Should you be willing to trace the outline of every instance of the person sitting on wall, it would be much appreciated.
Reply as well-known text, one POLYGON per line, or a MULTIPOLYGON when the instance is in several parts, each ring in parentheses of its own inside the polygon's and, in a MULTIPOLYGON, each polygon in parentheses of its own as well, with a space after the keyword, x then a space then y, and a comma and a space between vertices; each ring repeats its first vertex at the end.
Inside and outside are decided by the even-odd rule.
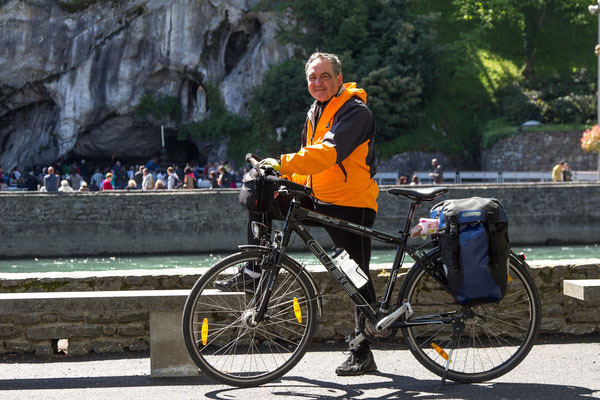
POLYGON ((553 167, 552 172, 552 180, 555 182, 564 181, 563 174, 565 163, 564 161, 561 161, 553 167))
POLYGON ((565 161, 564 165, 563 174, 563 181, 572 181, 572 172, 569 167, 568 163, 565 161))

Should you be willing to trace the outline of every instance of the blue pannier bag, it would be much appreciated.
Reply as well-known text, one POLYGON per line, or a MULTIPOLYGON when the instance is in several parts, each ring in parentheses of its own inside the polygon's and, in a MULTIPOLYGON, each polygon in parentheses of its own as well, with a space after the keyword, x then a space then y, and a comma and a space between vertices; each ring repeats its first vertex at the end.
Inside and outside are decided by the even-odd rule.
POLYGON ((439 218, 438 238, 444 272, 451 292, 459 304, 467 305, 500 301, 506 293, 508 277, 508 270, 510 247, 508 233, 508 219, 504 208, 498 200, 489 198, 471 197, 473 198, 445 200, 431 208, 430 218, 439 218))

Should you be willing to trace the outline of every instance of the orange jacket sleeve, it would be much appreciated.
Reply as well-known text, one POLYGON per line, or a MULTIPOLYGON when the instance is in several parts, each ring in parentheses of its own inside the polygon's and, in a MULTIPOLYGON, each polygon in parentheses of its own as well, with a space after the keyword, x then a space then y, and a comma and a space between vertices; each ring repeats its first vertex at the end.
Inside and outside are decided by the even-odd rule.
POLYGON ((329 143, 326 142, 304 147, 298 153, 283 154, 281 157, 281 173, 285 175, 290 175, 294 173, 302 175, 312 175, 323 171, 336 164, 337 154, 336 148, 329 143))

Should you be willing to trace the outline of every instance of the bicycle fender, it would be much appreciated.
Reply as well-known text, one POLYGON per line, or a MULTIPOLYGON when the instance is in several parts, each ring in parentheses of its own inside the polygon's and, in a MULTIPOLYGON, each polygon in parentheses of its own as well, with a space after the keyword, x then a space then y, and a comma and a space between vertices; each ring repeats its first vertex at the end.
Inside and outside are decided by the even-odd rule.
MULTIPOLYGON (((316 302, 317 300, 318 315, 322 317, 322 297, 319 292, 315 281, 312 275, 299 263, 295 260, 288 256, 289 255, 284 254, 284 259, 297 267, 301 274, 303 274, 309 281, 312 287, 315 297, 316 302)), ((238 245, 238 247, 242 252, 247 251, 251 251, 256 250, 264 252, 269 252, 272 250, 266 246, 254 245, 238 245)))

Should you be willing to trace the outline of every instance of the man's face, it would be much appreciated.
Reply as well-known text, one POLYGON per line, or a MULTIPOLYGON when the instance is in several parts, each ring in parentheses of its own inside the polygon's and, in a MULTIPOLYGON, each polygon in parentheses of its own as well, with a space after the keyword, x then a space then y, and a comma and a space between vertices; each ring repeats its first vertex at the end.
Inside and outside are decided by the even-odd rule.
POLYGON ((342 84, 342 75, 334 76, 332 65, 328 60, 316 59, 307 67, 307 76, 308 90, 312 97, 321 102, 326 101, 335 95, 342 84))

